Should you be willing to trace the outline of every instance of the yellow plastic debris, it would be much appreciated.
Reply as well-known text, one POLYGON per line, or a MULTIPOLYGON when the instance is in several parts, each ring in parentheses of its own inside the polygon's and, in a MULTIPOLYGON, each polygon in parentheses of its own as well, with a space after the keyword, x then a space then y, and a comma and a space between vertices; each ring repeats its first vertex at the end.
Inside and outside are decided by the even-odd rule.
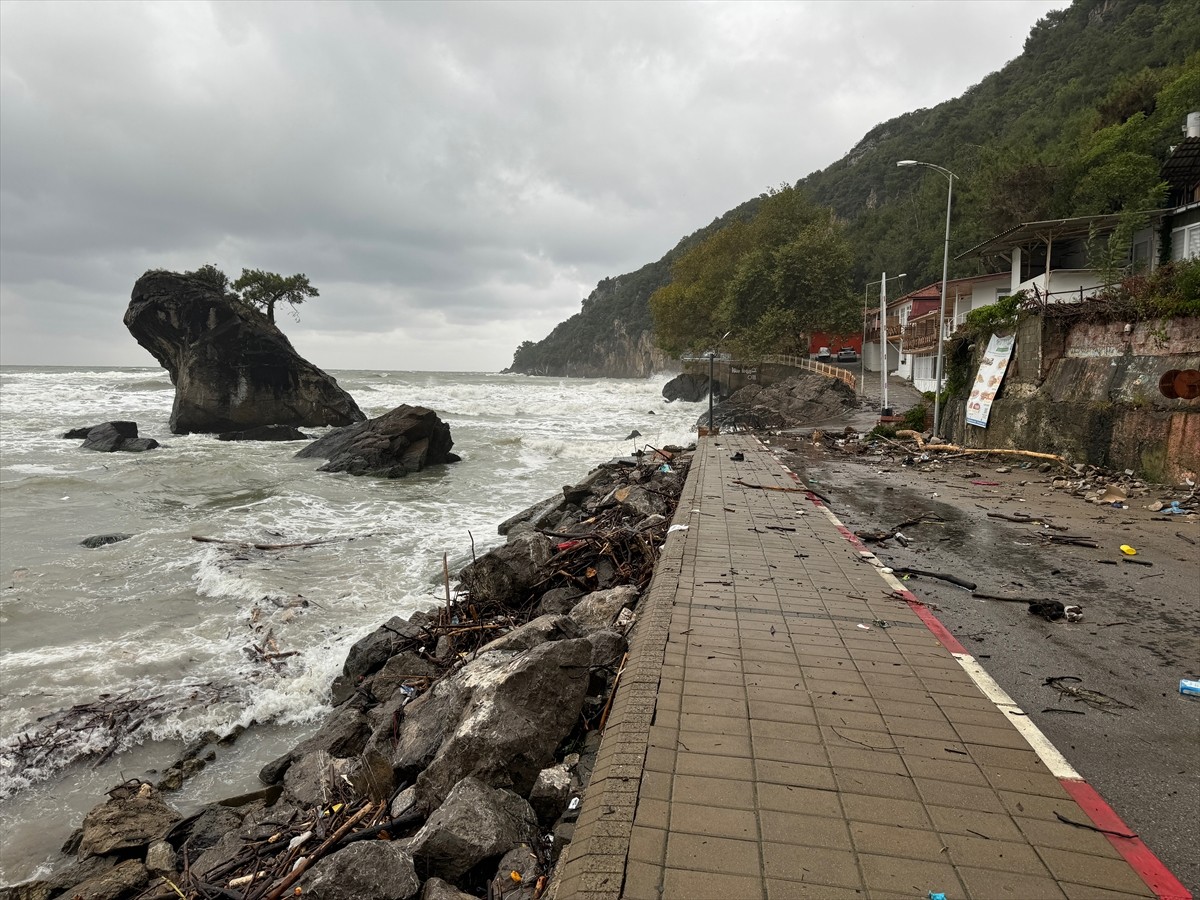
POLYGON ((514 870, 510 872, 510 877, 513 882, 519 883, 522 881, 522 877, 518 871, 514 870))
POLYGON ((1137 554, 1137 550, 1133 547, 1127 544, 1120 546, 1120 550, 1126 555, 1133 556, 1137 554))

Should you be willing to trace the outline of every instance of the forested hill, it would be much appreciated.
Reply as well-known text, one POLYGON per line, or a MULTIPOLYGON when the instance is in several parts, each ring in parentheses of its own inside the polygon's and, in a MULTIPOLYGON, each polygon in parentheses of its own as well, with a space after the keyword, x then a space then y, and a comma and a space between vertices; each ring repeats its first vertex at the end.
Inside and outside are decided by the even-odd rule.
MULTIPOLYGON (((855 292, 884 271, 909 273, 905 286, 916 287, 940 279, 946 192, 946 178, 926 168, 896 168, 897 159, 915 159, 943 166, 956 174, 951 248, 952 276, 977 274, 976 262, 953 263, 953 256, 1004 229, 1025 221, 1154 207, 1162 198, 1157 175, 1189 112, 1200 108, 1200 6, 1193 0, 1077 0, 1068 9, 1049 13, 1032 29, 1020 56, 961 96, 930 109, 916 110, 874 127, 843 159, 796 182, 817 204, 829 206, 846 222, 854 260, 855 292)), ((753 198, 686 238, 661 259, 632 273, 603 280, 575 313, 541 341, 521 344, 510 371, 535 374, 626 377, 648 375, 656 366, 648 298, 670 279, 672 260, 716 229, 751 216, 762 198, 753 198)))

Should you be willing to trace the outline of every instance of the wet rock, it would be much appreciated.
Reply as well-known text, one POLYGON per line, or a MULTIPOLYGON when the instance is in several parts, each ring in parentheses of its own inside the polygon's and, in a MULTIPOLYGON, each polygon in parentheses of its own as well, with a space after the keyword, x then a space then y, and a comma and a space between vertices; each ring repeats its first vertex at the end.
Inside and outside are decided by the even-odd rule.
POLYGON ((181 844, 185 839, 192 859, 196 859, 201 854, 218 843, 225 834, 236 831, 241 827, 244 816, 220 804, 211 804, 202 810, 181 833, 177 830, 171 834, 171 838, 181 844))
POLYGON ((279 442, 312 440, 311 436, 305 434, 298 429, 288 425, 267 425, 247 430, 222 432, 217 435, 217 439, 221 441, 240 441, 279 442))
POLYGON ((638 518, 643 518, 664 513, 668 506, 667 501, 657 494, 650 491, 640 485, 627 485, 614 490, 611 496, 625 510, 638 518))
POLYGON ((630 432, 624 440, 631 440, 642 436, 641 432, 635 429, 630 432))
POLYGON ((505 900, 533 900, 536 889, 537 880, 542 871, 538 858, 529 847, 524 845, 506 852, 497 865, 494 880, 505 886, 503 896, 505 900))
POLYGON ((398 818, 403 815, 414 809, 416 805, 416 792, 414 787, 409 787, 398 793, 392 801, 389 811, 391 818, 398 818))
POLYGON ((53 897, 62 896, 67 889, 75 885, 85 883, 90 879, 113 868, 116 860, 106 857, 91 857, 74 863, 48 877, 29 880, 15 885, 0 887, 0 900, 48 900, 53 897))
POLYGON ((281 782, 289 767, 302 756, 318 751, 324 751, 333 757, 346 758, 355 756, 362 750, 370 736, 370 724, 362 711, 348 706, 342 706, 334 710, 317 733, 287 753, 266 765, 260 770, 259 777, 264 784, 275 784, 281 782))
POLYGON ((133 439, 138 437, 138 427, 136 423, 131 421, 112 421, 105 423, 99 423, 69 430, 62 435, 62 439, 86 439, 91 431, 104 425, 111 427, 122 437, 133 439))
POLYGON ((571 787, 571 770, 564 762, 540 772, 529 794, 529 803, 543 828, 549 829, 565 810, 570 797, 571 787))
POLYGON ((130 539, 134 535, 126 533, 111 533, 107 534, 90 536, 79 543, 87 549, 94 549, 120 542, 130 539))
POLYGON ((163 840, 152 843, 148 849, 145 860, 145 867, 151 875, 171 877, 177 872, 177 858, 176 851, 168 841, 163 840))
POLYGON ((405 682, 414 678, 435 677, 439 674, 438 667, 414 650, 401 652, 391 657, 370 682, 370 692, 378 701, 385 702, 391 699, 405 682))
POLYGON ((143 848, 164 837, 170 829, 181 817, 178 812, 164 802, 160 794, 150 784, 131 782, 110 793, 110 800, 93 808, 83 820, 79 852, 81 856, 104 855, 120 851, 143 848))
POLYGON ((430 879, 425 883, 419 900, 474 900, 473 895, 467 894, 440 878, 435 877, 430 879))
POLYGON ((507 605, 515 601, 543 577, 542 568, 552 555, 552 544, 545 536, 532 532, 525 532, 501 546, 489 552, 462 570, 459 577, 464 587, 470 592, 472 602, 479 604, 493 604, 507 605))
POLYGON ((138 860, 125 860, 108 870, 97 874, 66 890, 65 896, 85 900, 113 900, 132 895, 146 886, 149 881, 149 874, 145 866, 138 860))
POLYGON ((172 433, 220 433, 276 424, 296 426, 348 425, 366 418, 353 400, 330 376, 298 355, 283 333, 256 310, 227 296, 220 288, 198 277, 154 270, 137 279, 123 321, 136 340, 151 353, 168 372, 177 391, 169 423, 172 433))
POLYGON ((332 702, 336 707, 352 696, 362 678, 379 670, 402 648, 424 638, 424 632, 418 627, 397 616, 377 628, 352 646, 343 665, 342 674, 335 678, 332 688, 332 702))
POLYGON ((295 458, 323 458, 329 460, 318 471, 396 478, 420 471, 428 466, 459 461, 459 457, 450 452, 453 445, 449 427, 430 408, 402 405, 381 416, 343 428, 320 439, 297 453, 295 458))
POLYGON ((583 630, 566 615, 543 615, 484 645, 480 650, 480 654, 496 650, 513 651, 523 651, 550 641, 583 637, 583 630))
POLYGON ((536 837, 536 819, 532 809, 525 800, 510 791, 491 788, 474 777, 466 777, 457 783, 412 840, 411 851, 421 870, 451 882, 486 860, 498 857, 521 844, 531 842, 536 837))
POLYGON ((538 614, 568 614, 580 598, 586 593, 574 587, 558 587, 545 592, 539 600, 537 607, 538 614))
POLYGON ((409 900, 417 895, 421 886, 415 870, 412 856, 395 841, 357 841, 317 862, 301 881, 303 896, 317 900, 409 900))
POLYGON ((577 720, 587 685, 592 646, 585 640, 563 640, 540 645, 512 659, 474 687, 470 700, 435 756, 416 783, 422 809, 434 809, 460 780, 469 776, 489 785, 511 788, 520 795, 527 795, 540 771, 552 761, 555 749, 577 720))
POLYGON ((638 593, 636 586, 625 585, 605 590, 592 592, 579 601, 569 614, 569 618, 579 626, 586 635, 611 626, 623 608, 630 607, 637 603, 638 593))
POLYGON ((591 666, 592 670, 603 669, 615 671, 628 647, 627 639, 613 628, 603 628, 588 635, 587 639, 592 649, 591 666))
MULTIPOLYGON (((678 400, 685 402, 697 402, 708 398, 710 380, 707 375, 690 374, 685 373, 676 376, 667 382, 662 389, 662 395, 669 403, 678 400)), ((714 385, 716 393, 720 394, 719 385, 714 385)))
POLYGON ((137 426, 133 423, 120 423, 124 425, 132 425, 133 436, 128 436, 126 428, 118 429, 113 422, 93 427, 88 433, 80 448, 100 452, 140 452, 160 447, 159 443, 152 439, 137 437, 137 426))

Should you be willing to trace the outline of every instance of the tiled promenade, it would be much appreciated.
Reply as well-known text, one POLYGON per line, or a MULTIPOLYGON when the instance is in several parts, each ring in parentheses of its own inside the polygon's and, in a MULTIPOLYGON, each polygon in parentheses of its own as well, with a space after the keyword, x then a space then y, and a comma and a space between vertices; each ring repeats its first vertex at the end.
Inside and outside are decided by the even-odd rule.
MULTIPOLYGON (((881 574, 762 445, 745 435, 703 437, 674 522, 689 526, 670 535, 640 618, 556 896, 567 898, 774 900, 778 898, 928 898, 930 891, 960 898, 1105 898, 1189 896, 1167 873, 1150 885, 1114 846, 1123 840, 1065 822, 1094 823, 1013 724, 1016 707, 999 708, 881 574), (736 482, 793 489, 780 491, 739 486, 736 482)), ((1153 858, 1139 841, 1130 841, 1125 855, 1153 858)))

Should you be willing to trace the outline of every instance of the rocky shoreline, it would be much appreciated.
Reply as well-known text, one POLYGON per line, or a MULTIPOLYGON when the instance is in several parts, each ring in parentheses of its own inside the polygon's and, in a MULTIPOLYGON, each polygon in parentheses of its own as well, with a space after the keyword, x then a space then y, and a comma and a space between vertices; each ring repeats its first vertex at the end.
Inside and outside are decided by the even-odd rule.
POLYGON ((118 786, 90 812, 63 849, 77 859, 51 876, 0 890, 0 900, 167 898, 276 898, 283 897, 437 899, 501 896, 530 900, 542 896, 573 826, 628 647, 626 640, 683 486, 692 452, 668 447, 597 466, 585 479, 500 524, 507 541, 466 566, 453 593, 447 571, 445 605, 383 624, 353 647, 333 688, 333 709, 317 733, 261 769, 259 792, 213 802, 186 818, 169 804, 170 793, 211 758, 219 738, 213 733, 193 743, 157 784, 135 779, 118 786))

